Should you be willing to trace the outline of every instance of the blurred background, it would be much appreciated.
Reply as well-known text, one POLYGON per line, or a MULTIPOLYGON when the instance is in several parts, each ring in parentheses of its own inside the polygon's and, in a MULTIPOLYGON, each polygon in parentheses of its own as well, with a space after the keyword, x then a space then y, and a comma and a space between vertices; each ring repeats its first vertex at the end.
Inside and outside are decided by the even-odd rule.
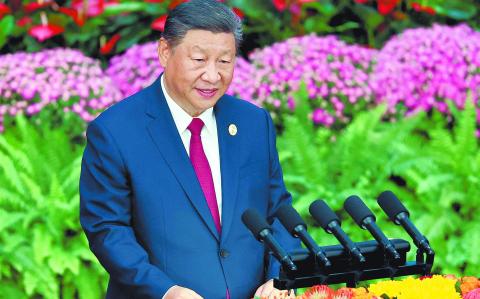
MULTIPOLYGON (((232 0, 226 2, 244 22, 245 38, 236 63, 235 76, 228 93, 269 110, 278 129, 277 144, 287 186, 294 198, 294 205, 310 225, 309 230, 320 245, 338 244, 336 240, 314 224, 308 213, 308 206, 315 199, 324 198, 343 220, 343 226, 355 242, 373 238, 351 221, 342 209, 343 201, 351 194, 359 195, 375 213, 379 224, 389 237, 410 240, 406 233, 387 219, 376 203, 376 195, 385 190, 393 190, 410 211, 412 220, 428 238, 436 252, 435 273, 462 275, 480 275, 480 130, 480 2, 476 0, 264 0, 258 1, 232 0)), ((0 1, 0 298, 103 298, 108 276, 91 253, 79 223, 79 203, 78 186, 81 157, 85 143, 84 133, 89 121, 111 105, 149 85, 162 71, 156 56, 156 41, 160 37, 168 12, 183 1, 167 0, 123 1, 119 0, 25 1, 0 1)))

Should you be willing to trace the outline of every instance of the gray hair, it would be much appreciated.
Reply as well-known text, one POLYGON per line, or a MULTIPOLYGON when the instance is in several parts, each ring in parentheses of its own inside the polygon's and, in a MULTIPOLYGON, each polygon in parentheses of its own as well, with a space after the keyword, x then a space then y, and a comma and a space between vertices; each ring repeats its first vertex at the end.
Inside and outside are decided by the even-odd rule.
POLYGON ((167 18, 162 36, 173 47, 177 46, 182 40, 189 30, 204 30, 216 33, 231 33, 234 35, 237 52, 243 39, 242 24, 240 19, 230 8, 216 0, 190 0, 179 5, 170 12, 167 18))

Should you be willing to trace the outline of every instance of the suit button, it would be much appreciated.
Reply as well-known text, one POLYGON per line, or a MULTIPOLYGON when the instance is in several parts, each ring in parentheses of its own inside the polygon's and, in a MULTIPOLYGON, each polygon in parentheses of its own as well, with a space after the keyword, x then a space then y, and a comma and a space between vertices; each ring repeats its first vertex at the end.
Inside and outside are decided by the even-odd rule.
POLYGON ((229 256, 229 252, 225 249, 220 249, 219 253, 220 257, 225 258, 227 258, 229 256))

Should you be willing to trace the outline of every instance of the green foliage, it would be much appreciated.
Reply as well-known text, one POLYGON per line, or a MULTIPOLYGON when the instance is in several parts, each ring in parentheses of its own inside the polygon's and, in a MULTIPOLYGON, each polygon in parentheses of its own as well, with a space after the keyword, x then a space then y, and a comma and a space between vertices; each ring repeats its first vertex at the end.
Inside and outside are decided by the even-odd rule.
POLYGON ((416 197, 422 200, 418 210, 415 214, 418 225, 424 228, 424 233, 428 236, 434 248, 438 253, 435 260, 442 266, 443 273, 456 273, 460 272, 466 275, 478 275, 480 260, 477 249, 480 244, 480 218, 479 214, 480 192, 480 148, 475 135, 475 108, 471 98, 467 103, 464 111, 457 111, 452 107, 454 119, 454 126, 452 130, 447 129, 447 121, 438 115, 434 115, 435 123, 424 132, 428 140, 419 151, 419 156, 429 159, 429 164, 422 168, 422 164, 414 165, 408 169, 397 169, 398 173, 404 178, 409 188, 414 189, 416 197))
MULTIPOLYGON (((429 239, 437 253, 435 272, 475 275, 480 263, 475 250, 480 244, 480 227, 478 201, 480 197, 479 185, 480 149, 475 136, 475 110, 471 101, 464 111, 456 112, 454 130, 450 130, 444 117, 436 114, 430 117, 424 113, 392 123, 382 119, 386 107, 380 106, 370 111, 358 114, 345 130, 337 132, 321 127, 315 129, 309 120, 308 93, 303 85, 295 99, 298 105, 294 114, 285 118, 285 130, 278 138, 278 147, 287 187, 294 197, 294 205, 310 224, 314 225, 307 209, 314 199, 323 198, 344 220, 344 227, 354 241, 373 239, 367 232, 358 228, 342 209, 343 202, 349 195, 358 194, 378 217, 379 224, 389 237, 410 240, 407 234, 388 220, 376 203, 376 198, 383 190, 393 190, 411 212, 414 222, 429 239)), ((312 234, 321 245, 337 244, 336 240, 321 229, 312 226, 312 234)))
POLYGON ((69 135, 62 129, 51 129, 45 125, 32 125, 23 115, 15 118, 16 126, 0 136, 0 293, 0 298, 31 298, 41 296, 45 298, 68 298, 95 299, 100 298, 105 287, 105 274, 89 249, 87 241, 81 230, 79 222, 79 203, 78 186, 81 156, 81 148, 71 144, 69 135))

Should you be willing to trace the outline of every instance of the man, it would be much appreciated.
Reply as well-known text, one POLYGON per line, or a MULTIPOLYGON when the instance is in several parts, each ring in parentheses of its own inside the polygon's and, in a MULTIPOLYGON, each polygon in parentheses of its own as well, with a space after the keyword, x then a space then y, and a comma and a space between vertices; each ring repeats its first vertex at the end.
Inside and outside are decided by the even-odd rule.
MULTIPOLYGON (((237 17, 224 5, 214 0, 192 0, 176 7, 169 15, 158 49, 159 59, 165 70, 161 77, 149 87, 111 107, 90 123, 87 132, 87 145, 83 157, 80 184, 80 218, 92 250, 110 275, 107 298, 202 298, 213 299, 222 298, 243 299, 255 296, 270 297, 282 295, 282 291, 274 289, 272 279, 278 275, 279 264, 271 259, 267 262, 264 245, 256 241, 241 221, 241 215, 247 208, 255 208, 271 221, 279 205, 291 203, 291 198, 284 185, 275 144, 274 127, 268 112, 253 105, 224 94, 232 79, 236 53, 241 39, 241 24, 237 17)), ((297 247, 298 243, 275 221, 273 225, 277 237, 286 249, 297 247)))

